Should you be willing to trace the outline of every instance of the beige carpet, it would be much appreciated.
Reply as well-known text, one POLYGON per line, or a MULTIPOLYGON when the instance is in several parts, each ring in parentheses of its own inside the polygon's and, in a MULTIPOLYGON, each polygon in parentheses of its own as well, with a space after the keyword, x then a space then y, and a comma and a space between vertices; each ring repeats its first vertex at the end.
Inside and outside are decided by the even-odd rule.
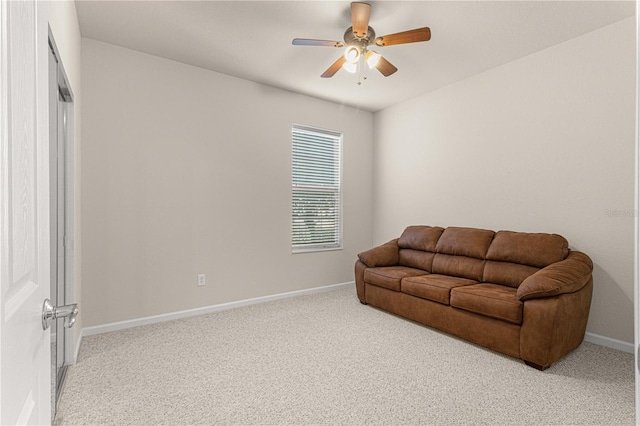
POLYGON ((320 424, 536 425, 634 425, 634 376, 632 355, 587 343, 543 373, 516 360, 359 303, 352 288, 337 290, 250 306, 208 315, 87 337, 83 341, 78 363, 69 369, 55 424, 63 425, 320 424))

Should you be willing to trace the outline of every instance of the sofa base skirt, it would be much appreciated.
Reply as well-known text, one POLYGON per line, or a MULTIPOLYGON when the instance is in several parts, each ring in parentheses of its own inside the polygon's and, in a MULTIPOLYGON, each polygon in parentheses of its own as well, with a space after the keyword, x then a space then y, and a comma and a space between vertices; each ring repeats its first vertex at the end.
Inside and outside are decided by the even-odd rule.
POLYGON ((373 285, 364 282, 364 294, 366 303, 384 310, 454 335, 483 346, 514 357, 520 358, 520 326, 495 319, 483 316, 446 305, 373 285))

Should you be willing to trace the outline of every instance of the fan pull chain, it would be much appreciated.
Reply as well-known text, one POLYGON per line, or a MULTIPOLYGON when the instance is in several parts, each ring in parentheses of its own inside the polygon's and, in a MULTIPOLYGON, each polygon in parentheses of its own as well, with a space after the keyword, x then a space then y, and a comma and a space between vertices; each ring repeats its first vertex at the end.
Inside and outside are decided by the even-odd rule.
POLYGON ((365 75, 366 69, 366 67, 365 69, 366 64, 364 60, 364 55, 361 55, 359 60, 358 63, 358 78, 357 85, 361 86, 365 80, 366 82, 367 76, 365 75))

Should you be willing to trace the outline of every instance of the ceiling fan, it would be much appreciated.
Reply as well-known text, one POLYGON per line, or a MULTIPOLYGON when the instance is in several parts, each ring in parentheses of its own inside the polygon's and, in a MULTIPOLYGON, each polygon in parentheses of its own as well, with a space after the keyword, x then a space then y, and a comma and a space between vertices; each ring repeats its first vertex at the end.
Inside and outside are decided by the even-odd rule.
POLYGON ((295 38, 292 42, 293 45, 312 46, 346 47, 344 54, 329 67, 320 77, 327 78, 333 77, 339 69, 343 68, 352 73, 357 71, 359 62, 366 62, 370 68, 375 68, 387 78, 399 69, 379 54, 367 47, 373 45, 382 47, 408 43, 428 41, 431 37, 430 29, 425 27, 393 34, 377 37, 373 28, 369 26, 369 21, 371 5, 363 2, 352 2, 351 9, 352 26, 347 29, 344 35, 344 42, 340 41, 295 38))

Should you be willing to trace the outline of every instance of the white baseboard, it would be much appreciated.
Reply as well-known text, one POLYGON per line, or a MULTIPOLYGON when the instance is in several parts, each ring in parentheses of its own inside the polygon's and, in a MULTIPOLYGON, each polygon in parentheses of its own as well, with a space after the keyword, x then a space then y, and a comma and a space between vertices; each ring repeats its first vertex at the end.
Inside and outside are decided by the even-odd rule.
MULTIPOLYGON (((352 281, 343 283, 289 292, 243 300, 187 310, 117 322, 102 325, 82 328, 76 346, 74 357, 74 364, 77 359, 83 337, 145 325, 168 321, 210 313, 282 299, 328 291, 343 287, 354 286, 356 282, 352 281)), ((588 332, 585 335, 584 341, 633 354, 634 352, 634 344, 588 332)))
POLYGON ((629 353, 634 354, 634 345, 631 343, 587 332, 585 336, 584 340, 588 342, 618 350, 629 353))
MULTIPOLYGON (((114 331, 145 325, 163 322, 205 314, 272 301, 287 298, 333 290, 343 287, 351 286, 355 286, 355 281, 307 289, 237 301, 215 305, 170 313, 105 324, 97 326, 87 327, 82 329, 80 341, 82 337, 114 331)), ((78 351, 80 343, 78 341, 78 351)))

